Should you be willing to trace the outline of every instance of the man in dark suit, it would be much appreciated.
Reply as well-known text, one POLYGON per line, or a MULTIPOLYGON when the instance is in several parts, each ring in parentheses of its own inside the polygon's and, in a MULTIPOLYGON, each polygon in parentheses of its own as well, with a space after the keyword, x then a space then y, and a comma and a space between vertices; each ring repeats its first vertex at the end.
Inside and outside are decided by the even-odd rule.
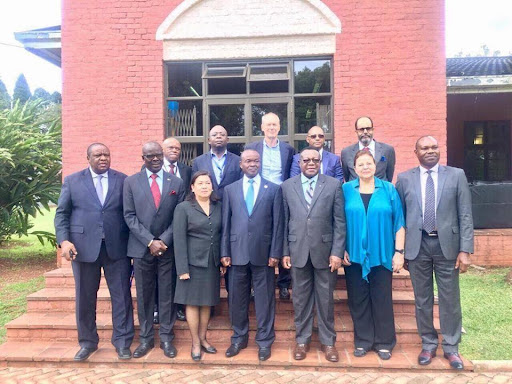
POLYGON ((163 159, 163 151, 161 145, 155 142, 147 142, 142 149, 142 158, 145 164, 145 169, 138 173, 126 178, 124 186, 124 215, 126 223, 130 230, 128 245, 128 256, 133 258, 137 295, 138 316, 140 327, 140 344, 133 353, 134 358, 142 357, 154 347, 153 311, 155 292, 155 274, 158 275, 160 338, 160 347, 167 357, 175 357, 177 352, 172 343, 174 337, 172 329, 176 319, 176 312, 173 303, 174 298, 175 276, 173 272, 174 264, 174 258, 172 248, 172 224, 174 209, 184 198, 185 190, 183 181, 175 176, 169 174, 162 169, 163 159))
POLYGON ((391 182, 393 178, 395 165, 395 152, 393 147, 385 143, 377 142, 373 139, 374 129, 372 120, 368 117, 359 117, 355 123, 355 130, 358 137, 358 143, 348 146, 341 151, 341 160, 345 181, 350 181, 358 177, 354 169, 354 158, 356 153, 360 150, 369 150, 374 158, 376 163, 376 171, 375 176, 383 180, 391 182))
POLYGON ((433 271, 435 273, 438 290, 441 333, 443 337, 442 345, 444 356, 454 369, 463 369, 463 363, 457 351, 461 338, 462 320, 459 285, 459 273, 465 273, 469 265, 469 254, 473 252, 473 226, 470 190, 463 170, 451 167, 439 165, 440 152, 437 140, 430 136, 424 136, 417 141, 415 150, 420 166, 399 174, 396 187, 401 198, 406 220, 405 258, 407 263, 415 295, 417 328, 422 340, 422 350, 418 358, 419 365, 428 365, 435 356, 438 345, 438 334, 433 325, 433 271))
POLYGON ((228 151, 227 146, 229 140, 227 132, 224 127, 217 125, 210 130, 208 140, 211 150, 195 159, 192 168, 192 174, 200 170, 208 171, 212 175, 214 191, 219 198, 222 199, 224 187, 240 179, 243 175, 239 166, 240 157, 228 151))
POLYGON ((242 348, 247 348, 249 327, 249 307, 251 284, 254 288, 254 295, 257 325, 256 342, 259 348, 258 356, 261 361, 267 360, 271 355, 271 347, 275 339, 274 325, 275 305, 275 290, 274 286, 275 268, 282 256, 283 238, 283 220, 282 197, 280 187, 259 176, 260 156, 255 150, 245 150, 241 155, 240 166, 244 174, 243 178, 225 188, 223 202, 223 228, 221 254, 221 262, 224 267, 230 267, 229 290, 229 312, 234 333, 231 339, 231 344, 226 353, 227 357, 236 356, 242 348))
MULTIPOLYGON (((342 168, 339 156, 336 155, 328 151, 324 148, 325 140, 325 134, 322 128, 314 125, 308 132, 306 140, 310 147, 312 147, 318 150, 322 159, 320 169, 320 174, 324 174, 335 178, 339 180, 343 183, 344 181, 342 168)), ((290 171, 290 178, 300 174, 300 154, 295 154, 292 163, 290 171)))
POLYGON ((112 340, 120 359, 131 359, 130 347, 134 336, 133 310, 130 288, 130 260, 127 256, 128 229, 123 219, 123 183, 127 176, 110 168, 110 151, 104 144, 94 143, 87 150, 89 168, 65 177, 55 217, 55 226, 57 241, 65 258, 71 261, 75 281, 76 301, 76 317, 80 349, 73 359, 83 361, 97 349, 99 339, 96 324, 96 310, 97 292, 99 288, 102 267, 111 296, 113 329, 112 340))
POLYGON ((319 174, 320 162, 320 155, 316 149, 309 147, 301 151, 301 174, 286 181, 282 184, 284 207, 284 241, 282 262, 285 268, 291 269, 293 284, 293 305, 295 313, 296 343, 294 358, 299 361, 305 358, 311 339, 313 324, 313 309, 316 304, 318 323, 319 337, 325 357, 328 361, 335 362, 340 359, 335 346, 336 334, 334 327, 334 307, 333 292, 336 284, 337 274, 345 249, 346 228, 343 195, 340 181, 324 175, 319 174))
MULTIPOLYGON (((262 118, 261 129, 264 135, 264 139, 257 142, 248 144, 245 148, 255 150, 259 153, 261 161, 260 173, 263 178, 275 184, 280 185, 290 177, 290 170, 295 149, 287 143, 279 141, 278 136, 280 129, 280 119, 275 113, 267 113, 262 118)), ((277 282, 279 289, 279 295, 281 299, 290 299, 289 289, 291 281, 290 272, 279 265, 279 276, 277 282)))

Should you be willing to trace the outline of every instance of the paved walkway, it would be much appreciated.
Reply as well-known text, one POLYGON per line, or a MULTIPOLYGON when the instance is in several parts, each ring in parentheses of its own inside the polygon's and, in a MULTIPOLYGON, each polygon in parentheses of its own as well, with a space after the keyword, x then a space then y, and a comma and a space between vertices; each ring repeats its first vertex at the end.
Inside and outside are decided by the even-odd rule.
POLYGON ((0 368, 0 383, 5 384, 21 383, 25 384, 36 383, 130 383, 134 384, 151 383, 179 383, 194 384, 239 383, 243 384, 292 383, 326 384, 331 383, 384 384, 391 383, 395 384, 410 383, 416 384, 469 383, 481 384, 486 383, 494 383, 499 384, 512 383, 512 372, 500 373, 496 372, 486 373, 410 373, 406 372, 392 373, 374 372, 370 373, 360 372, 324 372, 285 370, 239 370, 219 369, 181 370, 169 369, 165 370, 117 369, 51 368, 0 368))

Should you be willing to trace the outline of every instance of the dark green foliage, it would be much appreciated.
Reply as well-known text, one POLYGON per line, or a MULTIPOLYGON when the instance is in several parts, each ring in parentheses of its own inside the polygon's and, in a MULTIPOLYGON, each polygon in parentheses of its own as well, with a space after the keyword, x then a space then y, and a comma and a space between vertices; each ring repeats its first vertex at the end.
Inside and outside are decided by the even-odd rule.
MULTIPOLYGON (((37 212, 42 212, 43 208, 49 211, 49 203, 56 203, 60 192, 61 150, 61 120, 60 115, 52 116, 52 120, 40 119, 45 112, 44 103, 40 100, 30 100, 24 104, 17 101, 12 110, 0 111, 0 244, 14 235, 20 236, 29 234, 30 227, 29 216, 35 217, 37 212)), ((45 232, 34 233, 41 240, 45 239, 55 244, 55 238, 53 234, 45 232)))
POLYGON ((50 101, 56 104, 62 104, 62 94, 56 91, 52 93, 50 97, 50 101))
POLYGON ((7 90, 5 85, 1 79, 0 80, 0 110, 9 109, 10 109, 11 105, 11 98, 7 90))
POLYGON ((20 74, 17 79, 14 90, 13 97, 13 102, 19 101, 20 104, 23 104, 28 101, 31 97, 31 92, 25 77, 23 74, 20 74))
POLYGON ((42 99, 45 101, 49 101, 51 97, 50 93, 43 88, 36 88, 33 94, 33 98, 36 99, 42 99))

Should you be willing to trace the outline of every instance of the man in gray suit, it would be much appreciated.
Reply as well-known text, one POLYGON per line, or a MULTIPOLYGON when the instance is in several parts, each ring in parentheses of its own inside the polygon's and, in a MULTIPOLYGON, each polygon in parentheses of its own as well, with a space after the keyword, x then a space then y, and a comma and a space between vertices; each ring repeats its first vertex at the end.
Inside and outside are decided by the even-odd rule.
POLYGON ((154 346, 153 314, 155 293, 155 274, 158 275, 159 318, 160 322, 159 334, 160 338, 160 347, 167 357, 175 357, 177 352, 172 343, 174 337, 172 329, 176 319, 176 312, 173 303, 174 299, 175 275, 173 271, 174 266, 172 221, 175 207, 184 199, 185 191, 183 180, 162 170, 163 158, 163 148, 156 142, 147 142, 142 149, 142 158, 145 164, 145 169, 138 173, 127 178, 124 183, 123 199, 124 207, 124 218, 130 230, 127 254, 134 259, 134 271, 136 283, 138 314, 140 329, 140 344, 133 353, 133 357, 139 358, 147 354, 154 346))
POLYGON ((284 208, 284 225, 283 266, 291 271, 293 286, 293 304, 295 313, 296 345, 293 357, 297 360, 304 359, 309 348, 313 325, 313 308, 316 304, 320 342, 327 361, 337 362, 339 358, 335 345, 336 335, 334 327, 334 307, 333 292, 336 284, 337 274, 345 249, 346 228, 343 195, 340 181, 331 177, 319 174, 321 158, 318 150, 308 147, 301 152, 300 160, 301 174, 285 181, 282 185, 284 208))
POLYGON ((368 117, 364 116, 357 119, 355 123, 355 131, 358 137, 358 143, 348 146, 341 151, 341 159, 344 179, 348 182, 358 177, 354 169, 354 158, 356 153, 360 150, 369 150, 376 162, 376 171, 375 176, 383 180, 391 182, 393 178, 395 165, 395 152, 393 147, 385 143, 377 142, 373 139, 374 130, 373 121, 368 117))
POLYGON ((433 324, 433 272, 435 272, 438 291, 441 332, 443 336, 442 346, 444 355, 454 369, 463 369, 463 364, 457 352, 461 337, 462 320, 459 285, 459 273, 465 273, 469 265, 469 254, 473 252, 473 225, 470 193, 465 174, 462 169, 439 165, 440 152, 437 140, 429 135, 418 139, 415 151, 421 166, 399 174, 396 187, 401 198, 406 218, 406 233, 405 256, 413 285, 416 304, 416 316, 418 331, 422 340, 422 350, 418 358, 419 365, 428 365, 435 356, 438 345, 438 335, 433 324))

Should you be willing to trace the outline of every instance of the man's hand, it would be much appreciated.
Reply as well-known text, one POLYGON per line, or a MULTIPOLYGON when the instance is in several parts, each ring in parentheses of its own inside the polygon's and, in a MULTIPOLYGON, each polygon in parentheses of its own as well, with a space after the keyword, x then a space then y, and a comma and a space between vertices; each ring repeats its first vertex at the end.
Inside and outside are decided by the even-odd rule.
POLYGON ((76 258, 77 252, 75 247, 74 244, 69 241, 66 240, 61 243, 61 255, 68 261, 74 260, 76 258))
POLYGON ((231 257, 223 257, 220 259, 221 265, 225 268, 230 267, 231 265, 231 257))
POLYGON ((163 241, 154 239, 149 248, 151 255, 156 256, 154 257, 162 256, 168 248, 163 241))
POLYGON ((395 253, 392 260, 392 266, 393 272, 397 273, 401 270, 404 265, 404 255, 398 252, 395 252, 395 253))
POLYGON ((286 269, 290 269, 292 265, 291 264, 291 257, 289 256, 283 256, 282 261, 281 260, 282 266, 286 269))
POLYGON ((455 267, 455 269, 460 269, 460 273, 465 273, 468 269, 470 262, 469 253, 465 252, 459 252, 456 262, 455 267))
POLYGON ((329 267, 331 268, 330 271, 333 272, 337 270, 341 267, 342 261, 342 259, 341 258, 337 256, 331 255, 329 258, 329 267))
POLYGON ((349 254, 345 251, 343 260, 342 261, 342 265, 346 266, 350 266, 351 264, 349 254))
POLYGON ((186 280, 190 279, 190 277, 189 273, 186 273, 179 276, 180 281, 181 280, 186 280))
POLYGON ((220 272, 221 276, 224 276, 225 275, 227 271, 226 267, 222 266, 220 266, 220 272))
POLYGON ((268 265, 269 267, 273 267, 274 268, 278 265, 279 261, 279 259, 273 258, 269 258, 268 265))

